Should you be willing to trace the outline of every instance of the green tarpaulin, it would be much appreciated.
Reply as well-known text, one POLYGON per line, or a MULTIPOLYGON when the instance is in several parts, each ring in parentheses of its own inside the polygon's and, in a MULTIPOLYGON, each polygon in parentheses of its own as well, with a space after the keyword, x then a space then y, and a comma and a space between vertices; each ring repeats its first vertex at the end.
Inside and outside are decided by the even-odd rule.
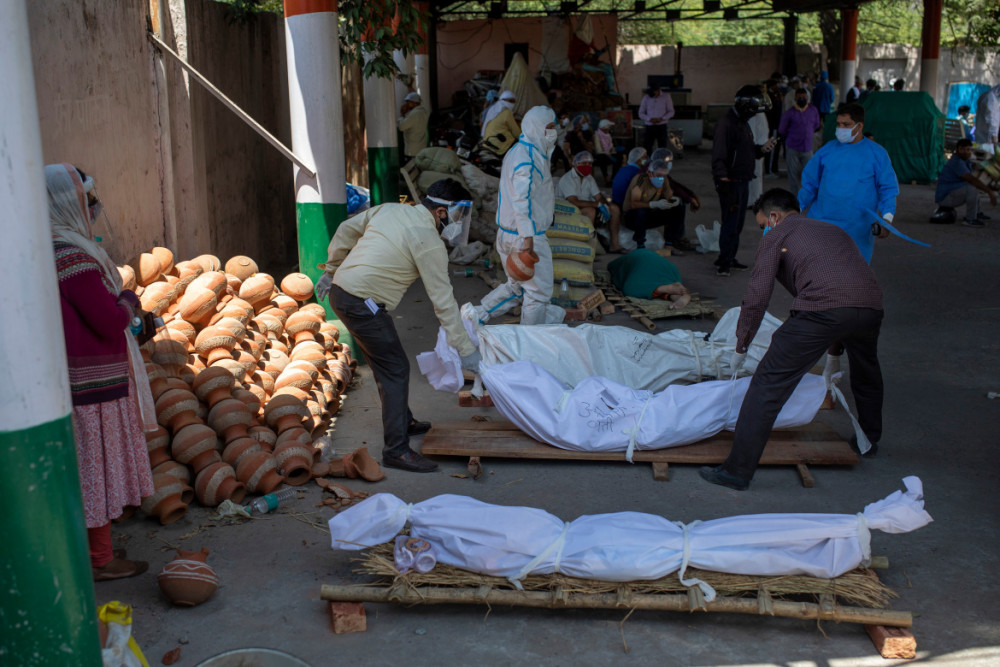
MULTIPOLYGON (((945 115, 936 106, 930 95, 924 92, 877 92, 867 96, 860 102, 865 109, 865 120, 864 131, 872 133, 876 142, 885 148, 888 153, 900 184, 915 182, 921 184, 934 183, 945 163, 944 150, 945 133, 944 128, 945 115)), ((835 138, 836 115, 832 113, 826 116, 823 137, 825 142, 835 138)))

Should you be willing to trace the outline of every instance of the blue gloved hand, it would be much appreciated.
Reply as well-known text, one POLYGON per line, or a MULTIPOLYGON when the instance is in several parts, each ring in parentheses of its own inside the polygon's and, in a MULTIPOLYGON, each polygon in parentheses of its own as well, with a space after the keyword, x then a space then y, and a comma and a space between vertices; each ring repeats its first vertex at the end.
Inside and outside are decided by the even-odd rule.
POLYGON ((332 274, 325 272, 323 274, 316 283, 315 288, 315 292, 318 302, 326 299, 332 285, 332 274))
POLYGON ((481 353, 477 350, 467 356, 461 357, 461 365, 464 371, 466 370, 477 373, 479 372, 479 366, 482 360, 481 353))
POLYGON ((601 203, 598 208, 598 209, 603 220, 610 220, 610 211, 607 205, 603 203, 601 203))

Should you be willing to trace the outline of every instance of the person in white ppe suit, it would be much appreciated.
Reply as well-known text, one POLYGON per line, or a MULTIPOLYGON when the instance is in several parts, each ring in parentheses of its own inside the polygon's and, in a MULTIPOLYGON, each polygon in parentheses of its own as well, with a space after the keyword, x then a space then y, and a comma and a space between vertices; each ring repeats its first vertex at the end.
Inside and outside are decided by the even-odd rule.
POLYGON ((1000 85, 997 85, 981 94, 977 101, 976 106, 975 128, 974 139, 980 148, 990 153, 995 153, 998 148, 998 132, 1000 132, 1000 85))
POLYGON ((497 217, 498 231, 496 247, 505 268, 508 256, 524 250, 532 250, 539 257, 530 280, 519 281, 509 276, 507 282, 490 292, 475 309, 479 322, 483 324, 521 303, 521 324, 546 324, 563 322, 565 310, 550 303, 554 280, 552 254, 545 233, 552 223, 554 212, 554 189, 550 169, 550 160, 557 138, 556 115, 548 106, 536 106, 526 113, 522 122, 522 132, 517 142, 506 154, 502 166, 497 217))

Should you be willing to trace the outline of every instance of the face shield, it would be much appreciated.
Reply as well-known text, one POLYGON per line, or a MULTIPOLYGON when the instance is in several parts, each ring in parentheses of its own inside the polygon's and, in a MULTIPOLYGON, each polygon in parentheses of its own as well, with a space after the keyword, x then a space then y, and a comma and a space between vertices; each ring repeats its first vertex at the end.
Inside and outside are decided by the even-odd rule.
POLYGON ((85 195, 87 199, 88 219, 91 227, 92 237, 99 243, 106 239, 110 238, 111 232, 110 221, 107 214, 104 210, 102 201, 96 189, 96 186, 92 177, 88 176, 83 182, 83 187, 85 195))
POLYGON ((452 246, 467 245, 472 212, 472 200, 450 201, 432 197, 427 198, 436 204, 447 207, 448 211, 448 218, 441 231, 441 238, 452 246))

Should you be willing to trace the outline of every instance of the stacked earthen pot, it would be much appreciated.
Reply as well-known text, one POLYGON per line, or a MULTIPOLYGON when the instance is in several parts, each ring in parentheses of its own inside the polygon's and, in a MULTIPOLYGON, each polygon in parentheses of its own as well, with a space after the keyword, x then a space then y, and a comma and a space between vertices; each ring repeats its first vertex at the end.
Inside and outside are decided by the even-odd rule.
POLYGON ((165 326, 141 348, 161 428, 146 435, 156 492, 142 503, 143 510, 166 524, 182 518, 193 498, 212 507, 228 499, 241 503, 246 493, 269 493, 282 484, 303 484, 312 478, 313 465, 321 453, 312 444, 327 429, 356 366, 348 347, 338 342, 339 330, 325 319, 324 309, 316 303, 304 303, 312 297, 313 284, 305 274, 291 273, 278 283, 270 275, 259 272, 253 259, 239 255, 224 263, 210 254, 177 263, 167 248, 154 248, 119 269, 126 288, 136 290, 144 308, 163 318, 165 326))

